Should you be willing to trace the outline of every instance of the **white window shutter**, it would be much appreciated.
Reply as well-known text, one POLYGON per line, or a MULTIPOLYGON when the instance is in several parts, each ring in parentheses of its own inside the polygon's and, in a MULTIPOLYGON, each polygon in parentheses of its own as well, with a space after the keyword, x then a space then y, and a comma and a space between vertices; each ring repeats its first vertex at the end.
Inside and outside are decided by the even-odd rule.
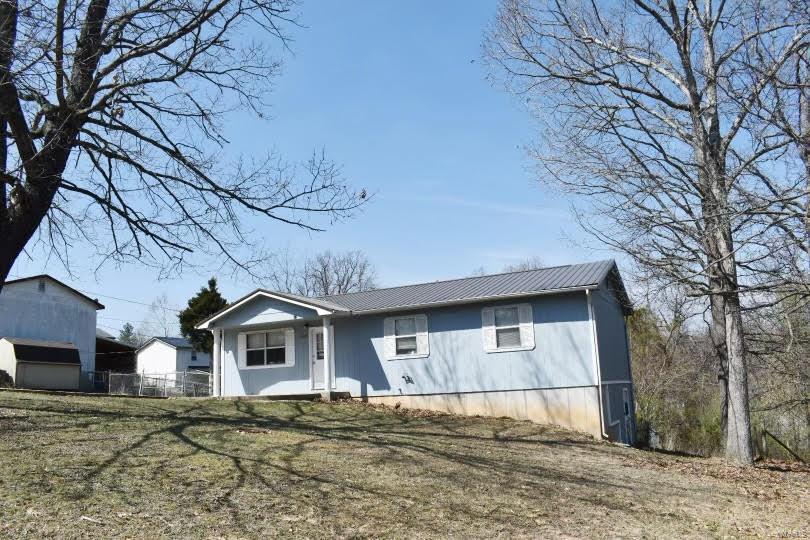
POLYGON ((429 337, 427 316, 423 314, 415 316, 415 323, 417 335, 417 355, 424 356, 429 356, 429 337))
POLYGON ((396 357, 395 336, 395 327, 394 318, 386 318, 384 321, 384 335, 383 354, 386 359, 390 359, 396 357))
POLYGON ((485 351, 489 352, 497 349, 494 314, 494 308, 482 308, 482 325, 483 347, 485 351))
POLYGON ((525 303, 518 306, 520 330, 521 347, 530 349, 535 347, 533 314, 531 304, 525 303))
POLYGON ((291 366, 295 364, 295 332, 294 328, 286 328, 285 331, 285 365, 291 366))
POLYGON ((246 367, 246 345, 247 337, 245 333, 239 333, 237 337, 238 344, 237 351, 237 362, 240 367, 246 367))

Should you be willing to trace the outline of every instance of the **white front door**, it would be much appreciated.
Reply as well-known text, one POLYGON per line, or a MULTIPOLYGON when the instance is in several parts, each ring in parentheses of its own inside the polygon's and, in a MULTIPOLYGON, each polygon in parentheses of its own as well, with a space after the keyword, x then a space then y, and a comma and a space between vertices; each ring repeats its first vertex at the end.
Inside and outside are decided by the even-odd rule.
POLYGON ((313 327, 309 331, 309 343, 310 369, 311 385, 313 390, 324 390, 324 351, 323 328, 313 327))

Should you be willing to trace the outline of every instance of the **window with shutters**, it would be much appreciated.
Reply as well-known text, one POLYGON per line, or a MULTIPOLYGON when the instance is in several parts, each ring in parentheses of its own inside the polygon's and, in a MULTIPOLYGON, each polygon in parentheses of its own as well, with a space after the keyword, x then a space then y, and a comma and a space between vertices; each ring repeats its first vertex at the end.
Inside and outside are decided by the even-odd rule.
POLYGON ((427 317, 424 313, 405 316, 386 318, 384 322, 385 327, 384 346, 384 356, 389 359, 421 358, 429 355, 429 347, 427 323, 427 317))
POLYGON ((255 333, 247 333, 246 336, 244 365, 248 367, 273 366, 287 365, 287 355, 286 330, 283 329, 266 332, 255 333))
POLYGON ((525 303, 521 304, 492 307, 486 307, 482 309, 482 328, 484 351, 491 352, 529 350, 534 348, 534 324, 531 304, 525 303))

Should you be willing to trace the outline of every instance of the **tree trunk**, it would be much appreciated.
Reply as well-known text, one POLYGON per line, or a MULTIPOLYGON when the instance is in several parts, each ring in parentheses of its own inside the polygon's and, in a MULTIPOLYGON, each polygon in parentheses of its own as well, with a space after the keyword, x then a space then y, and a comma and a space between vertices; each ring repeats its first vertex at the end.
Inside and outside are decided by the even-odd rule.
POLYGON ((725 452, 728 459, 742 465, 749 465, 753 463, 753 451, 752 447, 746 357, 742 319, 738 293, 734 291, 727 296, 726 303, 726 335, 728 350, 728 421, 725 452))
POLYGON ((724 403, 727 418, 725 428, 725 454, 727 459, 741 465, 753 464, 753 455, 750 424, 746 355, 736 261, 728 203, 728 189, 725 178, 723 160, 718 152, 704 151, 699 154, 704 164, 701 184, 705 187, 702 205, 705 231, 704 247, 708 257, 708 276, 712 314, 712 336, 716 345, 722 338, 725 351, 725 358, 721 357, 721 374, 723 360, 725 360, 724 403))
POLYGON ((708 229, 710 252, 716 255, 711 272, 718 278, 719 290, 713 288, 713 294, 722 296, 723 320, 725 331, 726 364, 727 369, 726 392, 728 414, 725 437, 725 454, 727 459, 741 465, 751 465, 753 461, 749 404, 746 353, 736 264, 730 223, 725 205, 726 198, 722 176, 715 175, 715 187, 713 197, 717 211, 709 221, 710 225, 708 229))
MULTIPOLYGON (((728 353, 726 341, 725 303, 721 294, 711 294, 710 298, 711 314, 712 319, 709 325, 709 331, 716 357, 717 357, 718 381, 721 387, 721 424, 722 438, 724 446, 727 435, 728 417, 728 353)), ((711 275, 709 279, 711 290, 718 290, 722 287, 716 276, 711 275)))
POLYGON ((806 191, 805 196, 805 242, 810 249, 810 90, 804 88, 800 95, 800 99, 799 152, 805 167, 806 181, 805 187, 806 191))

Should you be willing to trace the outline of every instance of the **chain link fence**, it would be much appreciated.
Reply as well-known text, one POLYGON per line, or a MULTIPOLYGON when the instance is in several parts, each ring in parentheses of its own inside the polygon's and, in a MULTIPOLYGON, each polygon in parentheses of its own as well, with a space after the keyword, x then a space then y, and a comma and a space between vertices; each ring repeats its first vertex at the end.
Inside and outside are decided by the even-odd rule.
POLYGON ((203 371, 191 370, 187 371, 155 374, 109 373, 108 384, 108 392, 112 395, 151 396, 152 397, 208 397, 212 395, 210 373, 203 371))

